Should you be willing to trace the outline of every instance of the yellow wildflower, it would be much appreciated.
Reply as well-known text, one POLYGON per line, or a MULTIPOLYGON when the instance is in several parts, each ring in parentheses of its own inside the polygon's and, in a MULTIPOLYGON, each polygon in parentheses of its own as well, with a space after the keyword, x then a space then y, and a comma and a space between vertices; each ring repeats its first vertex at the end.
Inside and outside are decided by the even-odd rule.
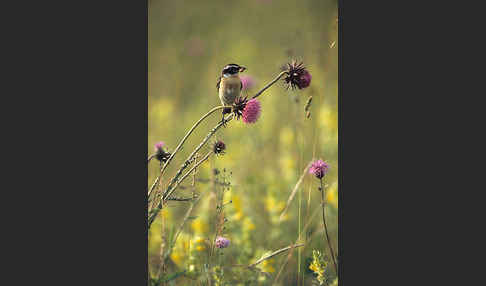
POLYGON ((278 201, 272 196, 267 196, 269 197, 265 198, 265 207, 269 213, 279 213, 284 210, 285 204, 283 201, 278 201))
POLYGON ((200 237, 196 237, 195 239, 191 240, 191 250, 195 250, 195 251, 199 252, 203 251, 207 249, 206 244, 206 242, 204 238, 200 237))
POLYGON ((190 245, 190 241, 188 237, 184 234, 181 234, 177 240, 175 245, 170 256, 172 260, 177 266, 182 267, 184 262, 188 256, 189 249, 190 245))
POLYGON ((245 217, 244 221, 243 222, 243 229, 246 231, 250 231, 255 229, 255 226, 251 219, 249 217, 245 217))
POLYGON ((326 198, 327 202, 337 209, 338 207, 338 200, 337 185, 335 182, 331 187, 326 190, 326 198))
POLYGON ((208 232, 209 228, 208 224, 206 222, 199 218, 197 218, 191 222, 191 227, 197 235, 198 234, 204 234, 208 232))
POLYGON ((313 251, 313 260, 309 267, 309 269, 313 271, 317 276, 317 280, 319 281, 319 285, 323 285, 325 279, 324 274, 327 264, 324 259, 320 251, 314 250, 313 251))
POLYGON ((275 272, 274 263, 274 259, 272 258, 273 259, 268 259, 263 261, 261 264, 262 265, 261 270, 264 272, 271 273, 275 272))

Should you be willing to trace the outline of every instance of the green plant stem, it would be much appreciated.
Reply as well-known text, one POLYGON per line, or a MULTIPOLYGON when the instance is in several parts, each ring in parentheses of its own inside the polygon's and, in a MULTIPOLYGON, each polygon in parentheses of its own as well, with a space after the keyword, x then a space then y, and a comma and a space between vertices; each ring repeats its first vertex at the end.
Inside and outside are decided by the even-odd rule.
POLYGON ((273 80, 269 83, 263 88, 255 95, 251 98, 255 98, 261 95, 264 91, 270 87, 280 79, 283 75, 287 74, 287 71, 283 71, 273 80))
POLYGON ((337 264, 336 263, 333 249, 332 248, 330 240, 328 233, 326 221, 325 216, 325 202, 324 197, 325 199, 325 193, 323 185, 323 181, 321 177, 320 181, 321 201, 322 212, 323 222, 325 233, 326 239, 327 237, 328 247, 329 247, 333 262, 334 268, 335 268, 336 276, 338 276, 337 264))
POLYGON ((150 195, 154 189, 158 186, 161 177, 169 164, 181 148, 185 142, 188 138, 193 132, 200 123, 210 115, 216 111, 220 109, 226 108, 229 106, 217 106, 209 111, 198 120, 186 134, 176 148, 169 158, 165 163, 154 183, 148 193, 148 197, 150 195))
POLYGON ((173 179, 170 181, 165 193, 163 194, 163 198, 167 198, 167 197, 166 193, 171 189, 172 185, 176 182, 178 178, 181 174, 184 169, 192 162, 195 155, 205 144, 216 132, 217 130, 227 122, 228 122, 233 118, 233 114, 230 114, 224 121, 220 121, 207 135, 202 141, 194 150, 185 161, 177 172, 173 179))
POLYGON ((202 192, 199 197, 194 201, 191 204, 191 205, 187 211, 180 226, 179 227, 174 237, 174 239, 172 243, 169 247, 169 249, 165 255, 164 256, 164 262, 171 253, 179 236, 193 209, 202 197, 202 192))
POLYGON ((148 228, 150 228, 153 222, 158 214, 162 208, 162 207, 165 202, 176 189, 179 184, 183 182, 186 177, 196 168, 201 164, 206 161, 213 152, 209 152, 206 156, 189 170, 181 179, 177 181, 175 186, 174 187, 170 189, 168 187, 168 191, 166 196, 162 198, 157 207, 150 214, 148 220, 148 228))
POLYGON ((201 164, 204 162, 214 153, 211 151, 205 155, 205 157, 198 162, 185 174, 184 174, 182 178, 176 182, 175 186, 169 191, 167 193, 165 197, 164 196, 164 200, 167 200, 175 190, 176 190, 180 183, 182 183, 191 173, 194 170, 201 164))

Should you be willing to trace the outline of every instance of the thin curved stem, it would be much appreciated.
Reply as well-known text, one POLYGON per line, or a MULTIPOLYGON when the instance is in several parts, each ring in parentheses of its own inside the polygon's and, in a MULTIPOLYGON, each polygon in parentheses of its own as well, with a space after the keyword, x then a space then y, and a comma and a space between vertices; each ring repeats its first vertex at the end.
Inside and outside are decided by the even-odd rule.
POLYGON ((253 263, 248 266, 249 268, 253 267, 257 265, 265 260, 269 259, 287 250, 299 247, 304 246, 304 243, 299 243, 301 244, 295 244, 278 250, 274 252, 269 255, 259 259, 259 260, 253 263))
POLYGON ((323 221, 325 233, 332 258, 334 267, 335 268, 336 276, 338 276, 337 264, 336 263, 334 253, 331 244, 330 239, 328 233, 326 221, 325 216, 325 209, 324 198, 325 194, 324 191, 322 178, 320 179, 321 197, 321 203, 322 209, 323 221))
POLYGON ((158 185, 160 181, 160 178, 163 174, 169 164, 181 148, 187 139, 193 132, 196 128, 203 120, 216 111, 220 109, 226 108, 229 106, 217 106, 201 117, 192 127, 186 134, 173 152, 165 163, 154 183, 150 189, 148 193, 148 196, 150 196, 152 192, 158 185))
POLYGON ((283 75, 287 74, 287 71, 284 71, 280 73, 274 80, 269 83, 256 94, 251 98, 255 98, 259 96, 267 89, 277 82, 283 75))
POLYGON ((196 168, 201 164, 206 161, 213 152, 209 152, 205 157, 191 168, 181 179, 177 181, 176 185, 173 188, 169 189, 168 187, 168 190, 167 195, 163 197, 159 203, 159 204, 149 216, 148 221, 148 227, 150 228, 151 225, 162 208, 162 206, 164 203, 176 189, 179 184, 183 182, 186 177, 196 168))
POLYGON ((153 154, 149 156, 147 162, 148 163, 154 158, 156 157, 156 154, 153 154))
POLYGON ((174 177, 170 182, 166 190, 168 190, 163 194, 163 198, 167 198, 166 194, 177 180, 180 175, 181 175, 183 170, 193 161, 195 155, 206 143, 216 132, 219 128, 228 122, 233 118, 233 114, 230 114, 224 121, 220 121, 207 135, 203 140, 193 151, 179 169, 174 177))
MULTIPOLYGON (((225 124, 233 119, 233 114, 230 114, 224 121, 220 121, 207 135, 203 140, 189 156, 179 169, 174 177, 169 184, 160 201, 161 202, 155 203, 154 201, 154 205, 158 205, 153 209, 151 209, 148 222, 149 229, 156 216, 162 207, 164 200, 172 193, 171 188, 177 181, 180 176, 185 168, 191 163, 195 155, 216 132, 219 128, 225 124)), ((155 182, 152 188, 154 190, 156 182, 155 182)))
POLYGON ((207 154, 196 164, 185 174, 183 175, 181 179, 177 181, 174 187, 166 194, 165 199, 167 200, 174 191, 176 190, 180 183, 182 183, 187 177, 195 169, 204 162, 210 157, 210 155, 214 154, 212 151, 207 154))

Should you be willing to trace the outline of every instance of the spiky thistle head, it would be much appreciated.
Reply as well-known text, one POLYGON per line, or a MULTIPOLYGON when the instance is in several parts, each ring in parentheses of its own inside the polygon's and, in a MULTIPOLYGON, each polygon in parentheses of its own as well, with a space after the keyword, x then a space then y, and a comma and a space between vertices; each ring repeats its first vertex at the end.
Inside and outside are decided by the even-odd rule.
POLYGON ((328 171, 329 167, 328 163, 324 162, 324 161, 320 159, 315 161, 310 165, 309 172, 310 173, 314 175, 319 179, 323 178, 328 171))
POLYGON ((284 80, 287 85, 287 89, 302 89, 308 87, 310 84, 312 76, 308 71, 303 65, 303 62, 297 63, 295 60, 290 63, 288 63, 286 68, 287 74, 284 80))
POLYGON ((169 158, 171 155, 171 153, 167 151, 167 152, 162 148, 166 145, 165 144, 162 140, 154 145, 155 151, 155 158, 161 162, 166 162, 169 158))
POLYGON ((244 122, 248 124, 251 124, 256 122, 260 116, 261 112, 261 104, 255 97, 247 102, 245 107, 242 113, 243 121, 244 122))
POLYGON ((223 155, 225 152, 226 147, 225 143, 221 140, 217 140, 213 145, 213 152, 218 155, 223 155))
POLYGON ((233 112, 237 120, 239 120, 242 115, 248 101, 247 96, 243 97, 241 96, 237 98, 233 104, 232 108, 232 112, 233 112))

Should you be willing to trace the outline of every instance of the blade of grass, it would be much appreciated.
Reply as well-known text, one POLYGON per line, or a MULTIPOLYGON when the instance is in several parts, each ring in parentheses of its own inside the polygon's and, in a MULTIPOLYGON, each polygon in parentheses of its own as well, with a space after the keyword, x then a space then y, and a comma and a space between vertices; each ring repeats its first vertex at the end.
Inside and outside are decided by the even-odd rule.
POLYGON ((310 161, 303 171, 302 175, 301 176, 294 187, 287 201, 287 203, 279 218, 279 221, 283 221, 282 220, 288 209, 290 205, 290 204, 295 196, 296 193, 302 183, 304 178, 307 173, 307 171, 311 164, 311 162, 310 161))

